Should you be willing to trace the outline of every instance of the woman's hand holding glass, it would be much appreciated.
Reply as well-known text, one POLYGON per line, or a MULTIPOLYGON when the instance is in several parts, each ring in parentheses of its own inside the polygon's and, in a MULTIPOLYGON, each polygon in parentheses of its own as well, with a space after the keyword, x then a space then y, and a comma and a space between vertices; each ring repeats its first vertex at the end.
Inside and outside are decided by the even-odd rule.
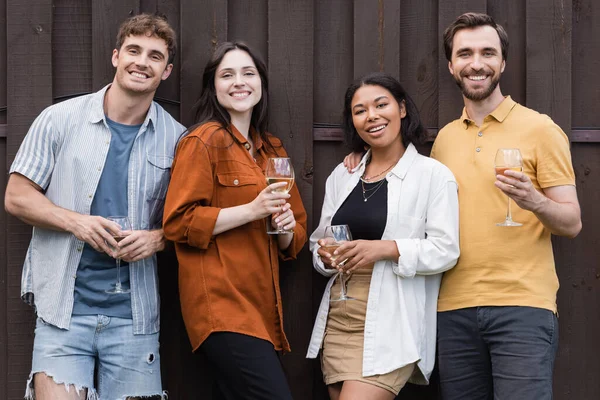
POLYGON ((287 230, 292 230, 296 225, 294 214, 290 204, 286 202, 291 196, 286 192, 279 191, 288 184, 284 182, 280 182, 269 185, 260 192, 258 196, 250 203, 255 220, 271 217, 270 220, 272 227, 275 229, 281 228, 287 230))

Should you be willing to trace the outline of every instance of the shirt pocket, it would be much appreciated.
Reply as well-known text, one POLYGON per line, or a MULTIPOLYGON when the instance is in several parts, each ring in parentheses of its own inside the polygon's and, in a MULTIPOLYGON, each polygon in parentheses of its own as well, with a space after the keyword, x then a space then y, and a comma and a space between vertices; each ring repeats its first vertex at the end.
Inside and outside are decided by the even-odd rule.
POLYGON ((398 238, 414 238, 425 239, 425 218, 418 218, 413 216, 400 214, 398 217, 398 227, 399 231, 397 237, 398 238))
POLYGON ((146 205, 142 211, 141 220, 142 218, 142 229, 154 229, 159 228, 162 224, 162 217, 167 189, 169 184, 171 168, 173 161, 173 157, 165 155, 155 154, 147 154, 146 172, 145 176, 142 176, 141 187, 144 194, 144 201, 146 205))
MULTIPOLYGON (((216 174, 218 184, 216 194, 217 202, 216 207, 223 208, 233 207, 252 202, 257 196, 259 192, 258 177, 238 172, 222 172, 216 174)), ((251 221, 249 225, 255 228, 259 228, 266 229, 264 219, 251 221)))

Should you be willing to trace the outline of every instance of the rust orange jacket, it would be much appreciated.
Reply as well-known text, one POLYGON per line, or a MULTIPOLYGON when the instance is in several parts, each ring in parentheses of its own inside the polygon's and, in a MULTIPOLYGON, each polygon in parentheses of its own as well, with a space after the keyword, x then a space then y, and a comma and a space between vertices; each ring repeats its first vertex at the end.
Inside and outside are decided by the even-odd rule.
POLYGON ((205 123, 194 130, 180 141, 172 168, 172 175, 164 209, 164 230, 166 238, 174 242, 179 263, 179 283, 182 312, 186 327, 193 349, 197 349, 211 332, 225 331, 241 333, 270 341, 277 350, 289 351, 290 347, 284 332, 279 279, 279 259, 294 259, 306 241, 306 213, 295 184, 289 200, 297 222, 291 244, 284 252, 279 251, 276 237, 266 234, 266 219, 257 220, 213 236, 212 234, 220 209, 249 203, 267 186, 264 171, 268 157, 287 157, 279 139, 269 136, 277 155, 255 133, 251 132, 256 149, 256 161, 246 148, 247 141, 233 125, 229 126, 230 133, 216 123, 205 123))

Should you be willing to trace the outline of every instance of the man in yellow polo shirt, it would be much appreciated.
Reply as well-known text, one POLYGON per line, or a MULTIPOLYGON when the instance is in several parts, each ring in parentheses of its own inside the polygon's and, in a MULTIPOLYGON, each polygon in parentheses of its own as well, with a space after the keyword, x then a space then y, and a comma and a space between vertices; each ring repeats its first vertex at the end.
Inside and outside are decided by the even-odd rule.
POLYGON ((508 40, 507 33, 486 14, 467 13, 462 15, 447 28, 444 34, 444 44, 450 72, 461 90, 465 106, 461 117, 445 126, 435 141, 431 155, 450 168, 459 183, 461 255, 457 265, 444 276, 438 302, 438 343, 440 376, 443 400, 477 400, 481 399, 540 400, 552 398, 552 373, 558 341, 556 294, 559 286, 552 253, 551 234, 573 237, 581 231, 581 220, 567 135, 550 118, 525 107, 502 95, 499 82, 507 58, 508 40), (498 148, 519 148, 522 155, 523 172, 507 171, 502 175, 495 175, 494 160, 498 148), (513 200, 512 218, 523 226, 496 226, 506 217, 507 195, 513 200))

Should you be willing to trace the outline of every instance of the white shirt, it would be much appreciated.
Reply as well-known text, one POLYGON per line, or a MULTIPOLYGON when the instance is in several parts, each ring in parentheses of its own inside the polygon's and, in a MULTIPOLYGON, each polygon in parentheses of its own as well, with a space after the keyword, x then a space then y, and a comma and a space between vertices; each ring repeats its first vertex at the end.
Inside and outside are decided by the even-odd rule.
MULTIPOLYGON (((395 240, 400 256, 397 261, 381 260, 375 263, 368 296, 364 337, 363 376, 388 373, 402 367, 416 362, 418 367, 409 381, 419 384, 428 384, 435 360, 436 332, 436 305, 442 273, 455 265, 459 255, 459 241, 457 184, 450 170, 435 160, 419 155, 411 143, 397 164, 386 176, 388 183, 388 211, 386 224, 382 240, 395 240)), ((369 152, 351 175, 341 163, 327 179, 326 192, 319 225, 310 238, 310 249, 313 254, 313 267, 324 276, 332 276, 328 283, 320 305, 307 354, 307 358, 316 358, 323 341, 329 307, 330 290, 335 279, 336 270, 326 269, 317 253, 319 239, 323 237, 325 227, 329 225, 333 216, 357 184, 364 171, 369 152)))

